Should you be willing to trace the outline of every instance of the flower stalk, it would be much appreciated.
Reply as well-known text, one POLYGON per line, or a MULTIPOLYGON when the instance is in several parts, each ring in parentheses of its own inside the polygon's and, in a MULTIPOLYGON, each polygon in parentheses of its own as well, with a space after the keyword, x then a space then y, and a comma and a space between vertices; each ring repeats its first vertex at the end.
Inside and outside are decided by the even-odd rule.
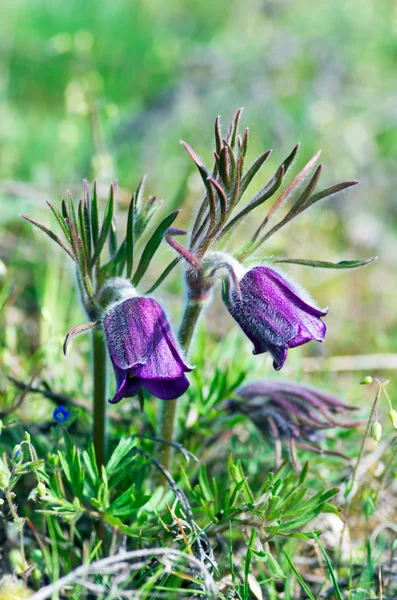
MULTIPOLYGON (((172 464, 172 445, 169 444, 174 441, 175 424, 177 417, 177 399, 161 403, 159 435, 160 439, 168 443, 162 445, 159 461, 163 468, 169 472, 172 464)), ((179 331, 179 341, 187 356, 192 338, 205 301, 199 301, 188 299, 186 304, 179 331)))
POLYGON ((101 330, 92 330, 92 348, 93 390, 93 440, 97 465, 99 469, 106 464, 107 454, 107 355, 106 346, 103 334, 101 330))

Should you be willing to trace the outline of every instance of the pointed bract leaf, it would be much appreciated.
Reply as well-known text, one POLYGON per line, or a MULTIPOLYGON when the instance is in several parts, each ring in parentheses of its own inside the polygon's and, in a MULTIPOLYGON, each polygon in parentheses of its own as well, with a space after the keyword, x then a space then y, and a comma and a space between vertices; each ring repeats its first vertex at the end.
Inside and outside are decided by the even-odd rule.
POLYGON ((153 293, 161 284, 180 261, 182 256, 178 256, 167 266, 159 277, 156 281, 148 290, 144 292, 144 295, 148 295, 153 293))
POLYGON ((111 224, 109 231, 108 241, 109 243, 109 253, 111 257, 114 257, 117 252, 117 231, 115 221, 113 218, 111 224))
POLYGON ((263 154, 255 161, 247 172, 243 177, 241 181, 240 188, 239 196, 241 198, 251 182, 262 166, 270 155, 272 151, 268 150, 263 154))
POLYGON ((28 216, 21 213, 21 217, 29 222, 34 225, 45 233, 54 241, 66 252, 67 252, 72 259, 76 262, 76 258, 71 248, 66 245, 61 238, 60 238, 49 229, 45 226, 28 216))
POLYGON ((234 115, 229 129, 227 137, 227 141, 230 145, 233 149, 235 145, 238 132, 239 124, 243 110, 243 108, 239 108, 234 115))
POLYGON ((219 155, 221 151, 222 145, 222 138, 221 131, 220 116, 217 116, 217 117, 215 121, 215 145, 216 153, 219 155))
POLYGON ((108 202, 106 207, 101 229, 99 236, 94 248, 94 254, 91 261, 91 266, 93 266, 97 263, 99 259, 109 233, 112 222, 114 211, 114 189, 112 184, 110 190, 108 202))
POLYGON ((133 285, 137 285, 146 271, 154 255, 161 243, 168 229, 175 220, 180 211, 178 210, 170 214, 162 221, 148 241, 142 253, 139 263, 132 280, 133 285))
POLYGON ((135 210, 138 211, 138 208, 142 205, 143 201, 144 190, 146 183, 147 179, 147 175, 144 175, 140 181, 137 188, 135 192, 135 210))
POLYGON ((79 227, 79 231, 82 242, 84 248, 85 254, 88 258, 88 248, 87 237, 84 218, 84 212, 83 201, 81 200, 80 199, 78 211, 79 227))
POLYGON ((92 239, 94 247, 97 243, 99 235, 99 211, 98 206, 97 189, 97 185, 95 180, 93 184, 93 189, 91 207, 91 221, 92 239))
POLYGON ((208 176, 208 172, 203 162, 194 151, 186 142, 182 141, 181 142, 181 143, 185 148, 192 159, 196 165, 205 184, 208 176))
POLYGON ((133 194, 129 205, 128 216, 127 220, 126 243, 126 258, 127 264, 126 276, 129 280, 132 276, 133 266, 134 244, 134 227, 135 205, 135 201, 137 195, 133 194))
POLYGON ((270 259, 270 262, 275 263, 297 264, 298 265, 307 266, 316 268, 337 269, 348 269, 361 267, 369 264, 375 261, 379 257, 373 257, 363 260, 356 260, 346 261, 346 260, 334 263, 328 261, 324 261, 305 259, 270 259))
POLYGON ((68 218, 65 220, 69 229, 73 251, 76 257, 78 265, 82 274, 83 278, 87 275, 87 261, 86 256, 81 238, 79 237, 72 221, 68 218))
POLYGON ((323 199, 334 195, 350 187, 357 185, 360 182, 356 180, 352 180, 350 181, 342 182, 342 183, 331 186, 311 196, 306 202, 304 206, 304 210, 310 206, 318 201, 323 199))
POLYGON ((51 202, 47 201, 47 205, 49 206, 57 220, 67 240, 70 242, 70 234, 66 224, 62 215, 58 210, 51 202))
POLYGON ((287 187, 282 193, 274 204, 271 208, 266 218, 266 222, 268 222, 282 204, 296 189, 310 172, 314 166, 320 156, 320 152, 317 152, 311 159, 300 172, 287 187))
POLYGON ((68 346, 73 337, 74 337, 79 334, 85 332, 94 328, 97 324, 97 322, 90 322, 88 323, 82 324, 75 327, 69 332, 65 338, 63 346, 63 352, 66 357, 68 346))

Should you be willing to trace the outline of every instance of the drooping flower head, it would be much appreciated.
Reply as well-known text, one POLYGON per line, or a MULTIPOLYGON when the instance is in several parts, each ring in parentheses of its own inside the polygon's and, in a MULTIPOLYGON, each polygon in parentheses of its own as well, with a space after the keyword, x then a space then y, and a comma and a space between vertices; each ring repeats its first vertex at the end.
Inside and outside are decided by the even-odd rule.
POLYGON ((324 437, 324 430, 336 427, 343 427, 347 428, 359 425, 361 421, 349 422, 345 420, 339 421, 335 420, 336 416, 342 417, 356 408, 342 402, 334 396, 314 387, 286 381, 269 380, 255 382, 241 387, 235 393, 236 397, 226 401, 224 408, 231 413, 240 413, 246 415, 256 426, 267 439, 275 442, 277 454, 276 463, 280 464, 282 442, 288 445, 292 462, 296 465, 295 448, 295 442, 306 449, 315 452, 322 452, 339 455, 341 453, 330 451, 324 451, 319 444, 324 437))
POLYGON ((226 301, 227 309, 254 345, 254 354, 269 352, 273 355, 273 365, 276 370, 281 370, 287 357, 287 349, 299 346, 313 340, 322 342, 326 332, 326 327, 321 318, 327 314, 327 310, 321 310, 315 307, 304 298, 305 294, 284 278, 277 272, 267 267, 257 266, 246 272, 239 282, 240 291, 232 290, 226 301))
POLYGON ((187 390, 190 384, 184 373, 193 370, 184 362, 168 321, 161 306, 152 298, 135 296, 127 298, 110 306, 106 312, 103 320, 103 324, 108 350, 114 369, 117 385, 117 392, 110 402, 115 404, 124 398, 135 396, 141 387, 145 388, 152 394, 160 399, 167 400, 178 398, 187 390))

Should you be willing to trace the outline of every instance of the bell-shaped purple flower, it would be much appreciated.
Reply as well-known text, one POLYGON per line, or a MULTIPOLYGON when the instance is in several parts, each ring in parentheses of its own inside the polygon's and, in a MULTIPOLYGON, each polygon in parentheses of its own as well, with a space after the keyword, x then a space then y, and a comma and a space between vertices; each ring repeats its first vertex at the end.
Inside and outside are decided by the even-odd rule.
POLYGON ((113 364, 117 385, 117 391, 110 403, 116 403, 124 398, 136 395, 141 387, 146 388, 150 393, 159 398, 165 400, 175 399, 182 395, 189 386, 189 382, 184 373, 193 369, 185 364, 167 319, 160 305, 153 299, 146 297, 131 297, 110 306, 103 319, 103 324, 108 350, 113 364))
POLYGON ((273 357, 273 365, 276 370, 280 370, 286 360, 288 348, 299 346, 312 340, 322 342, 326 332, 326 327, 321 318, 327 314, 327 310, 321 310, 309 304, 305 297, 305 293, 297 289, 277 272, 267 267, 259 266, 247 271, 240 281, 240 294, 233 290, 227 303, 228 310, 254 345, 254 355, 269 351, 273 357))

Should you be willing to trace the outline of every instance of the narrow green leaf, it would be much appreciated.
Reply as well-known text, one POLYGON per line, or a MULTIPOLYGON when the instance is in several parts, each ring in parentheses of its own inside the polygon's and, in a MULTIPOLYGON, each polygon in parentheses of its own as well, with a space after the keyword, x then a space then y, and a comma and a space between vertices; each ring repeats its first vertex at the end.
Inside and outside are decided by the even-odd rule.
POLYGON ((143 293, 146 295, 153 293, 161 284, 169 274, 180 261, 182 257, 176 257, 164 270, 162 273, 153 285, 146 291, 143 293))
MULTIPOLYGON (((93 266, 97 263, 99 259, 107 238, 112 222, 114 211, 114 188, 111 184, 108 202, 106 207, 101 229, 98 240, 95 244, 94 254, 91 260, 91 266, 93 266)), ((93 200, 93 206, 94 204, 94 198, 93 200)))
POLYGON ((314 539, 318 545, 322 553, 326 563, 329 572, 330 578, 333 584, 336 596, 337 596, 338 600, 343 600, 339 587, 335 572, 333 568, 329 558, 324 548, 317 535, 314 533, 314 539))
POLYGON ((128 216, 127 220, 126 243, 126 257, 127 265, 126 272, 126 276, 129 280, 132 275, 133 266, 134 244, 134 226, 135 204, 135 200, 136 196, 133 194, 129 205, 128 216))
POLYGON ((47 201, 47 205, 49 206, 57 220, 66 238, 70 243, 71 240, 69 231, 62 215, 59 211, 51 202, 47 201))
POLYGON ((317 152, 310 160, 281 194, 277 200, 273 205, 270 210, 264 222, 264 226, 266 224, 279 208, 290 196, 302 182, 307 176, 313 168, 317 161, 320 155, 320 152, 317 152))
POLYGON ((66 222, 68 226, 72 242, 72 247, 82 274, 83 278, 87 275, 87 261, 86 256, 81 238, 79 237, 75 228, 71 220, 66 218, 66 222))
MULTIPOLYGON (((252 201, 239 212, 225 227, 218 239, 222 238, 226 235, 230 234, 232 231, 245 216, 267 200, 275 193, 282 183, 284 174, 283 165, 266 186, 254 197, 252 201)), ((247 247, 252 243, 250 242, 247 247)))
POLYGON ((115 221, 116 220, 112 219, 111 224, 109 231, 108 242, 109 240, 109 254, 111 258, 114 257, 117 252, 117 233, 115 221))
POLYGON ((90 455, 87 451, 83 451, 82 456, 83 460, 86 470, 88 476, 93 486, 96 487, 96 486, 98 482, 98 473, 97 469, 95 470, 96 465, 95 461, 94 464, 90 455))
POLYGON ((85 232, 87 243, 87 258, 89 262, 91 260, 92 246, 91 232, 90 213, 90 207, 87 201, 84 203, 83 212, 83 216, 85 232))
POLYGON ((272 151, 268 150, 263 154, 255 161, 241 180, 239 195, 240 199, 241 198, 253 179, 267 159, 270 155, 272 151))
POLYGON ((352 180, 350 181, 342 182, 342 183, 331 186, 311 196, 304 205, 303 211, 305 210, 313 204, 323 199, 337 194, 342 191, 358 184, 359 182, 356 180, 352 180))
POLYGON ((62 198, 61 207, 62 215, 64 219, 69 218, 70 218, 69 215, 66 203, 67 202, 63 199, 62 198))
POLYGON ((233 180, 234 182, 234 174, 236 165, 236 161, 233 152, 224 139, 224 145, 219 156, 219 173, 225 188, 229 193, 233 180))
POLYGON ((209 175, 207 170, 203 162, 189 145, 183 141, 181 141, 181 143, 185 148, 198 169, 204 183, 207 187, 206 181, 209 175))
POLYGON ((137 188, 135 192, 135 210, 137 211, 140 206, 141 206, 143 202, 143 198, 144 190, 146 183, 147 179, 147 175, 144 175, 140 181, 137 188))
POLYGON ((346 260, 335 263, 324 261, 305 259, 270 259, 270 262, 275 263, 279 263, 294 264, 312 267, 316 268, 337 269, 348 269, 361 267, 369 264, 375 261, 379 257, 373 257, 363 260, 354 260, 348 261, 346 260))
POLYGON ((88 257, 88 247, 86 230, 84 218, 84 213, 83 202, 84 201, 80 200, 78 209, 79 229, 79 233, 81 238, 85 253, 86 257, 88 257))
POLYGON ((249 138, 249 130, 250 129, 246 128, 242 141, 241 152, 243 157, 245 158, 246 155, 248 150, 249 138))
POLYGON ((121 438, 116 448, 112 454, 106 466, 106 475, 110 478, 115 472, 117 468, 121 462, 134 447, 136 444, 136 440, 132 437, 127 438, 121 438))
POLYGON ((67 193, 67 204, 69 217, 72 222, 77 233, 78 230, 78 222, 77 218, 73 199, 71 194, 69 190, 67 193))
POLYGON ((307 585, 298 571, 290 558, 285 551, 284 554, 290 566, 294 572, 296 577, 298 580, 301 586, 306 593, 309 599, 312 600, 316 600, 316 599, 311 592, 307 585))
POLYGON ((134 237, 136 242, 140 236, 142 236, 147 227, 151 220, 162 205, 162 200, 157 200, 156 196, 152 196, 154 197, 149 197, 143 205, 140 211, 136 215, 134 222, 134 237))
POLYGON ((234 115, 228 132, 227 139, 227 141, 230 145, 233 149, 235 145, 238 132, 239 126, 240 121, 243 110, 243 108, 239 108, 234 115))
POLYGON ((97 186, 96 181, 94 181, 93 188, 91 207, 91 221, 92 239, 94 247, 97 243, 99 234, 99 214, 98 205, 97 190, 97 186))
POLYGON ((151 237, 148 241, 142 253, 139 263, 132 280, 133 285, 137 286, 147 269, 153 257, 165 235, 167 230, 175 220, 180 210, 176 210, 165 218, 156 229, 151 237))
POLYGON ((222 147, 222 142, 221 127, 220 118, 221 117, 217 116, 215 122, 215 150, 219 157, 222 147))
POLYGON ((49 229, 45 226, 28 216, 23 214, 20 215, 20 216, 41 230, 45 233, 54 241, 76 262, 76 258, 71 248, 70 248, 63 242, 61 238, 60 238, 49 229))

